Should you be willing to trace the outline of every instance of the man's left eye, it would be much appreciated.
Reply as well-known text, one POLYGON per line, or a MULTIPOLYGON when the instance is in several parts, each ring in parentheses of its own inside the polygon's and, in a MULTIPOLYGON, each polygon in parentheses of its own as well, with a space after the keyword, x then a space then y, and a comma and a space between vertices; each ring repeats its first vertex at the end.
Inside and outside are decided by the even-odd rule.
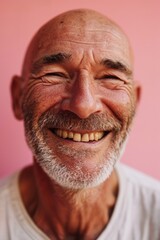
POLYGON ((115 75, 105 75, 100 78, 102 79, 112 79, 115 80, 113 79, 118 80, 122 80, 120 78, 115 75))

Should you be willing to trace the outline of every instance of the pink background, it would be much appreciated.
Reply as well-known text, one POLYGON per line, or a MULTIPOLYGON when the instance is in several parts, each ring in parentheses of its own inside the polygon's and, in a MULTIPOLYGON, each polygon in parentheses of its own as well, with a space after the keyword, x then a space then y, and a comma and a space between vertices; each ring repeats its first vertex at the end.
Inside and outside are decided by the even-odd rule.
POLYGON ((123 157, 122 161, 159 179, 160 179, 160 109, 159 105, 160 101, 160 23, 160 0, 133 0, 135 1, 124 0, 67 0, 0 0, 0 28, 1 36, 0 41, 1 63, 0 108, 1 112, 0 137, 1 156, 0 169, 0 177, 6 176, 14 171, 31 162, 32 160, 31 154, 25 142, 23 130, 23 123, 15 120, 12 113, 9 88, 12 75, 20 73, 23 58, 28 42, 37 29, 45 22, 57 14, 63 11, 74 8, 90 8, 95 9, 111 17, 118 22, 130 37, 135 53, 135 77, 143 86, 142 96, 134 126, 127 148, 123 157))

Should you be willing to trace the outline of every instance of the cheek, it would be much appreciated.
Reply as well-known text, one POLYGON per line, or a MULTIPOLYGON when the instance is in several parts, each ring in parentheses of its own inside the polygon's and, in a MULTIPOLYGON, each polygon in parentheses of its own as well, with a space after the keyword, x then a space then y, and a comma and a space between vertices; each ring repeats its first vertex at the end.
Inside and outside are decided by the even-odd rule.
POLYGON ((65 92, 64 86, 60 85, 52 86, 47 86, 43 84, 40 84, 35 86, 30 89, 28 88, 29 89, 25 92, 24 103, 25 107, 24 105, 25 110, 34 109, 34 114, 38 115, 51 108, 58 108, 64 96, 64 92, 65 92))
POLYGON ((122 89, 116 90, 105 89, 105 90, 103 93, 103 98, 102 100, 105 105, 114 115, 116 115, 119 120, 128 122, 128 119, 131 118, 134 113, 135 109, 135 104, 132 91, 122 89))

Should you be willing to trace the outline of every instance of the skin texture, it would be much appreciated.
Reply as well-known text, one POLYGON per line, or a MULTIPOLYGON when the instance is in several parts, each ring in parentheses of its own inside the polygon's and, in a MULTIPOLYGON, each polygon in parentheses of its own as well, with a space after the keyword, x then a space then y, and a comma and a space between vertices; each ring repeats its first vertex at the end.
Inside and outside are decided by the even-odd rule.
POLYGON ((24 169, 21 173, 19 182, 21 194, 26 209, 36 225, 52 239, 96 239, 108 223, 114 209, 118 193, 118 177, 113 167, 120 157, 135 113, 136 105, 139 95, 139 88, 133 80, 133 58, 131 49, 128 39, 121 29, 113 22, 101 14, 91 10, 81 9, 64 13, 51 20, 40 29, 31 42, 27 51, 23 65, 22 76, 14 76, 12 83, 13 108, 16 118, 24 121, 26 139, 33 153, 34 159, 33 166, 24 169), (73 140, 57 136, 57 129, 68 131, 82 135, 86 135, 97 132, 101 132, 105 135, 98 141, 89 142, 73 140))

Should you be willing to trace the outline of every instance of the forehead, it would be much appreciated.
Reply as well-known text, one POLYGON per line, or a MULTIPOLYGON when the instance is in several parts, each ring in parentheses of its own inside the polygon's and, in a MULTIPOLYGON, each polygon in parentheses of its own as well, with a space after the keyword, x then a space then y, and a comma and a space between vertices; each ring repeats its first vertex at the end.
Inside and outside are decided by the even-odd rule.
POLYGON ((48 55, 55 54, 62 52, 72 55, 72 58, 77 57, 89 56, 91 52, 95 60, 99 61, 103 58, 108 58, 113 60, 122 62, 130 68, 132 64, 131 59, 130 47, 127 38, 119 28, 111 22, 100 15, 92 16, 92 14, 72 14, 59 16, 42 27, 34 39, 32 43, 32 48, 30 56, 30 63, 34 63, 36 61, 48 55))

